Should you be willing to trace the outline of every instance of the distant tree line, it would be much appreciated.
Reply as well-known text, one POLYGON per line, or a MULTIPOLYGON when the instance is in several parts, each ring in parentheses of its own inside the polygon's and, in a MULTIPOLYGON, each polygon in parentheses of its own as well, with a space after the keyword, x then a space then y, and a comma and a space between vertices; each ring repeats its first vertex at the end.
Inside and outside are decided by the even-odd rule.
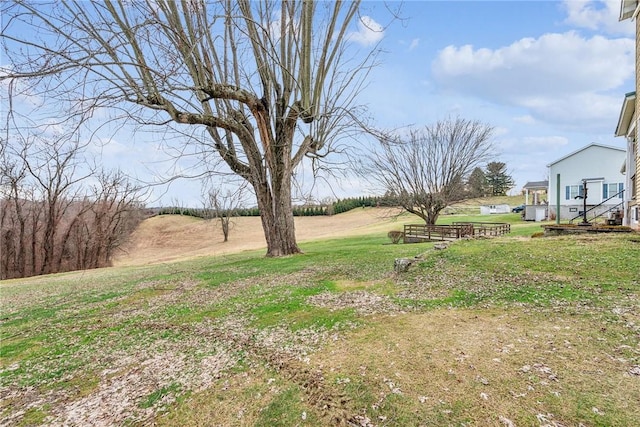
POLYGON ((125 241, 144 216, 142 205, 138 202, 139 191, 119 172, 106 172, 88 168, 81 155, 84 148, 77 143, 66 143, 30 140, 26 141, 12 141, 11 150, 3 150, 0 159, 0 279, 16 278, 74 270, 95 268, 109 265, 115 252, 125 241))
MULTIPOLYGON (((332 215, 346 212, 358 208, 382 206, 393 206, 395 202, 391 196, 362 196, 359 197, 340 199, 331 203, 325 204, 310 204, 293 207, 294 216, 317 216, 332 215)), ((158 210, 157 215, 180 215, 191 216, 205 219, 216 218, 222 216, 235 216, 239 217, 246 216, 260 216, 260 212, 257 207, 245 208, 236 208, 229 212, 225 210, 222 212, 215 212, 211 209, 199 208, 166 207, 158 210)))

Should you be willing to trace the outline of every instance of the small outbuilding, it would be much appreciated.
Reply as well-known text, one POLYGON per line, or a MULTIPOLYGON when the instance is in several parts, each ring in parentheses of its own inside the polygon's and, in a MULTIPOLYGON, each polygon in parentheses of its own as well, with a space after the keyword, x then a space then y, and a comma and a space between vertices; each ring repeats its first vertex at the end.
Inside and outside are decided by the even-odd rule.
POLYGON ((507 204, 498 204, 494 205, 484 205, 480 207, 480 211, 481 215, 498 214, 509 213, 510 211, 510 206, 507 204))
POLYGON ((548 179, 543 181, 530 181, 526 183, 523 187, 523 191, 525 195, 525 205, 534 204, 532 205, 546 204, 546 197, 549 185, 548 179))
POLYGON ((525 193, 525 204, 522 216, 526 221, 542 221, 546 219, 548 215, 547 202, 547 195, 549 183, 546 179, 545 181, 528 181, 523 188, 523 192, 525 193))

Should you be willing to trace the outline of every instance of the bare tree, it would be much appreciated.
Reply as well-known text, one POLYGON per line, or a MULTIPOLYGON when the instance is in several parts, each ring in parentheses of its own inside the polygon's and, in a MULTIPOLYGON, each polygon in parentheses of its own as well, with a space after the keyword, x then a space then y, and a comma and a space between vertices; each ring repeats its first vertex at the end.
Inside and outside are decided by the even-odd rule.
POLYGON ((138 201, 139 191, 127 181, 121 173, 96 172, 87 166, 83 144, 65 138, 21 137, 17 135, 11 140, 10 148, 4 146, 0 162, 0 278, 21 277, 79 269, 94 268, 108 265, 115 249, 121 245, 139 221, 140 206, 138 201), (88 191, 89 179, 97 182, 92 193, 88 191))
POLYGON ((237 210, 243 206, 246 202, 246 187, 242 185, 233 188, 223 185, 215 185, 210 188, 206 196, 205 205, 205 211, 211 212, 211 218, 219 219, 224 239, 224 243, 228 241, 232 221, 230 220, 237 214, 237 210))
POLYGON ((25 165, 14 161, 9 161, 4 152, 0 164, 1 190, 0 198, 3 202, 0 214, 0 230, 2 230, 2 242, 1 246, 3 265, 1 269, 5 271, 11 269, 21 276, 26 273, 27 263, 26 247, 28 212, 25 199, 21 198, 21 194, 27 172, 25 165))
POLYGON ((376 57, 377 49, 356 52, 349 33, 359 17, 360 1, 341 2, 220 0, 215 1, 133 0, 106 0, 102 2, 36 2, 18 1, 3 3, 2 15, 7 19, 2 34, 4 47, 11 64, 0 79, 28 79, 30 89, 67 103, 69 113, 107 107, 121 108, 133 121, 175 129, 185 136, 182 140, 204 156, 214 153, 234 172, 251 185, 256 196, 270 256, 280 256, 300 252, 296 242, 292 206, 292 182, 295 169, 306 157, 318 162, 334 150, 337 136, 353 125, 352 115, 359 112, 355 100, 376 57))
POLYGON ((417 129, 410 129, 407 134, 378 135, 379 148, 368 155, 362 172, 388 194, 393 196, 404 210, 420 217, 428 224, 435 224, 441 210, 449 204, 465 197, 464 184, 466 179, 475 168, 484 163, 491 157, 493 147, 491 141, 492 127, 480 122, 457 118, 438 121, 435 125, 417 129))
POLYGON ((69 229, 73 226, 73 222, 65 225, 62 221, 73 202, 81 198, 78 184, 93 175, 94 171, 87 169, 79 171, 79 164, 84 162, 80 155, 85 147, 77 141, 69 141, 62 138, 54 140, 27 141, 20 152, 20 156, 34 184, 44 203, 44 236, 42 242, 42 253, 44 257, 39 274, 44 274, 59 271, 62 260, 64 244, 69 235, 69 229))
POLYGON ((83 261, 83 268, 94 268, 109 265, 116 249, 122 246, 138 224, 141 219, 141 190, 130 182, 121 171, 102 172, 94 175, 98 182, 93 189, 93 193, 90 199, 86 201, 90 215, 85 215, 84 228, 91 236, 90 240, 85 239, 86 249, 83 261))

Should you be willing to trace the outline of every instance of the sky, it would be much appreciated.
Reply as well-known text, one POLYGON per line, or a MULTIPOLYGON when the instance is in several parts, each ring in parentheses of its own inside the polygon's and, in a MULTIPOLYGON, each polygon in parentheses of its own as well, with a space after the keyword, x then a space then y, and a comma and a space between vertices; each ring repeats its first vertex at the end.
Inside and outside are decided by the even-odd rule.
POLYGON ((615 138, 614 134, 625 93, 635 91, 634 68, 635 60, 634 23, 630 21, 618 22, 620 1, 570 1, 476 1, 456 2, 411 1, 404 3, 403 14, 409 18, 403 25, 386 29, 382 43, 388 51, 384 64, 374 71, 367 97, 371 112, 384 124, 407 123, 417 125, 428 124, 449 116, 481 120, 495 128, 496 161, 504 162, 516 183, 512 193, 519 192, 528 181, 548 180, 548 164, 591 143, 596 143, 625 148, 624 138, 615 138))
MULTIPOLYGON (((528 181, 548 180, 546 165, 593 142, 624 148, 624 138, 615 138, 614 134, 625 93, 633 91, 635 54, 634 23, 630 21, 618 22, 620 1, 408 1, 403 3, 399 20, 375 32, 368 29, 389 21, 388 7, 398 6, 394 2, 364 1, 363 16, 369 25, 354 29, 350 41, 367 46, 378 44, 384 51, 381 64, 372 71, 366 88, 359 101, 367 106, 375 124, 383 128, 428 125, 449 117, 479 120, 494 127, 495 161, 504 162, 516 185, 509 193, 517 194, 528 181)), ((144 179, 165 155, 142 142, 145 134, 121 135, 110 138, 96 152, 106 166, 117 166, 133 177, 144 179)), ((199 181, 176 180, 168 187, 156 187, 146 202, 150 205, 200 206, 202 202, 202 187, 199 181)), ((302 179, 303 184, 319 200, 329 197, 346 197, 384 193, 363 180, 353 177, 324 180, 312 186, 309 178, 302 179)))

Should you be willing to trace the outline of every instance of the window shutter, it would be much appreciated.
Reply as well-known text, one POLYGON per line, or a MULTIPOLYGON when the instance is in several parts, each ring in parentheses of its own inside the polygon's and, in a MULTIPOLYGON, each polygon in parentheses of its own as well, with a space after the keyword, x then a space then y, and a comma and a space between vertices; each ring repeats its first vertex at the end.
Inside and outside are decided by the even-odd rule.
POLYGON ((585 193, 584 195, 584 188, 583 184, 580 184, 579 187, 579 195, 582 197, 584 197, 585 193))
POLYGON ((619 193, 618 198, 622 199, 623 198, 623 194, 622 192, 624 189, 624 183, 618 183, 618 191, 619 193))
POLYGON ((603 186, 603 199, 605 199, 605 200, 609 197, 608 194, 608 184, 604 183, 603 186))
POLYGON ((565 187, 566 191, 565 199, 568 200, 570 199, 570 186, 567 186, 565 187))

